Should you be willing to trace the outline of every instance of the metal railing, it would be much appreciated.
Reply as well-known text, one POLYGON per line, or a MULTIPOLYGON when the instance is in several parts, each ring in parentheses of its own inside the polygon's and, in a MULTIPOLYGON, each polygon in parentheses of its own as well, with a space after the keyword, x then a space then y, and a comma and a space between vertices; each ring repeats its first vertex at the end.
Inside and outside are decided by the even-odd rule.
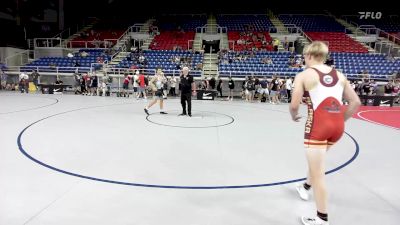
POLYGON ((283 26, 275 27, 269 27, 268 32, 271 33, 285 33, 287 32, 291 34, 300 34, 300 30, 302 29, 294 24, 283 24, 283 26))
POLYGON ((399 44, 400 46, 400 37, 394 36, 396 35, 393 35, 382 30, 379 30, 379 37, 383 37, 396 44, 399 44))
POLYGON ((105 39, 102 41, 98 40, 94 41, 69 41, 67 42, 65 47, 68 48, 88 48, 105 49, 110 48, 116 44, 118 39, 105 39))
MULTIPOLYGON (((143 74, 147 76, 152 76, 156 74, 156 69, 140 69, 118 68, 103 68, 99 70, 96 70, 96 65, 104 66, 104 64, 93 63, 91 67, 58 67, 50 68, 47 66, 9 66, 4 70, 6 74, 13 75, 18 75, 23 72, 29 73, 33 70, 35 70, 42 75, 51 76, 71 76, 75 73, 94 73, 98 76, 107 76, 116 77, 122 78, 126 74, 133 75, 137 69, 143 74)), ((289 72, 267 71, 256 71, 226 70, 218 71, 218 76, 224 77, 228 77, 230 76, 235 77, 256 76, 260 77, 265 76, 269 77, 273 75, 284 76, 293 76, 300 72, 298 71, 289 72)), ((392 74, 383 75, 377 74, 369 74, 370 79, 379 80, 387 80, 392 78, 392 74)), ((162 70, 166 76, 181 76, 181 70, 162 70)), ((358 74, 342 73, 350 79, 361 79, 364 74, 358 74)), ((200 70, 191 71, 200 76, 195 76, 196 79, 203 77, 203 72, 200 70)), ((337 69, 340 71, 342 69, 337 69)))
POLYGON ((121 51, 122 50, 118 50, 114 53, 113 53, 111 57, 111 62, 121 51))
POLYGON ((62 44, 62 43, 64 40, 60 38, 35 38, 34 41, 34 48, 42 48, 40 47, 49 48, 61 48, 62 44))
POLYGON ((229 50, 233 49, 231 50, 234 51, 235 51, 235 41, 231 40, 228 40, 229 50), (232 47, 231 45, 232 43, 232 47))
POLYGON ((39 73, 48 74, 52 74, 56 75, 61 74, 66 75, 71 74, 75 72, 83 73, 86 72, 93 72, 95 68, 91 67, 59 67, 39 66, 8 66, 5 70, 7 74, 20 74, 21 72, 25 72, 27 73, 33 70, 35 70, 39 73))
MULTIPOLYGON (((299 73, 298 71, 288 72, 265 71, 240 71, 232 70, 226 71, 228 70, 222 70, 224 71, 219 71, 219 76, 224 77, 230 76, 235 77, 239 77, 254 76, 261 77, 265 76, 267 77, 274 76, 274 75, 283 77, 288 76, 288 77, 293 76, 294 76, 299 73)), ((392 75, 385 75, 371 74, 369 75, 370 79, 379 80, 386 80, 391 79, 392 75)), ((363 78, 364 74, 358 74, 342 73, 349 79, 359 79, 363 78)))
POLYGON ((300 34, 304 37, 310 42, 312 42, 312 39, 301 29, 299 29, 300 34))
MULTIPOLYGON (((144 33, 148 32, 142 32, 141 29, 145 24, 135 24, 127 29, 119 38, 115 39, 109 39, 89 41, 78 41, 74 40, 66 41, 69 39, 63 38, 64 34, 68 32, 69 37, 70 35, 70 29, 67 29, 52 38, 35 38, 33 43, 35 48, 42 48, 40 47, 49 48, 109 48, 113 46, 118 43, 123 42, 123 38, 131 32, 144 33), (66 43, 63 45, 64 41, 66 43)), ((122 50, 126 51, 126 46, 122 44, 122 50)))
POLYGON ((194 49, 194 44, 195 40, 188 40, 188 45, 187 50, 191 50, 194 49))
POLYGON ((35 51, 31 50, 26 50, 22 52, 17 53, 6 58, 5 59, 5 64, 8 65, 13 64, 12 62, 18 63, 19 65, 23 65, 29 63, 30 61, 35 59, 35 51))
POLYGON ((377 36, 379 35, 379 29, 377 28, 373 25, 362 25, 358 27, 357 26, 355 33, 356 36, 364 36, 368 35, 377 36), (359 35, 360 34, 362 35, 359 35))
MULTIPOLYGON (((57 38, 66 39, 70 37, 71 35, 71 28, 67 28, 69 29, 66 29, 62 31, 51 38, 57 38)), ((78 33, 78 30, 77 31, 78 33)))
POLYGON ((196 33, 197 33, 206 34, 204 33, 214 34, 219 33, 219 34, 223 33, 227 33, 228 31, 227 27, 222 27, 217 24, 207 24, 201 27, 197 27, 196 29, 196 33), (212 31, 216 29, 216 32, 212 31), (208 32, 210 30, 213 32, 208 32))

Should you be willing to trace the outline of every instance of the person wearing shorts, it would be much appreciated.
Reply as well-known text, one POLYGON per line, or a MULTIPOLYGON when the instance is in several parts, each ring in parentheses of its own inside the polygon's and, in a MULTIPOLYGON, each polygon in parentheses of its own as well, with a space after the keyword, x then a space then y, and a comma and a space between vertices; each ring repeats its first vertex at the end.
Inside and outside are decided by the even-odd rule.
POLYGON ((280 83, 278 78, 275 75, 271 78, 273 78, 270 84, 270 95, 272 99, 272 104, 278 104, 279 102, 278 98, 280 83))
POLYGON ((245 91, 246 97, 246 101, 253 102, 253 100, 255 92, 255 82, 252 76, 248 79, 248 80, 245 85, 246 90, 245 91))
POLYGON ((322 42, 316 41, 304 48, 304 56, 307 69, 297 75, 294 82, 294 87, 292 95, 292 100, 289 109, 293 121, 299 122, 301 118, 298 113, 303 96, 308 107, 308 116, 305 124, 304 137, 304 144, 308 165, 308 174, 306 182, 297 186, 296 189, 301 199, 305 200, 309 200, 309 189, 313 188, 317 211, 316 217, 301 217, 301 220, 304 225, 328 225, 327 194, 325 180, 325 163, 326 153, 342 136, 344 129, 344 124, 357 110, 361 103, 359 98, 343 74, 324 64, 328 54, 328 48, 326 44, 322 42), (346 108, 341 107, 343 98, 349 103, 346 108))
POLYGON ((138 79, 138 91, 136 97, 138 99, 139 99, 141 95, 142 95, 144 99, 147 99, 146 92, 146 86, 147 88, 145 76, 143 74, 139 74, 138 79))
POLYGON ((264 77, 260 82, 260 87, 258 91, 260 95, 260 102, 265 95, 266 99, 267 97, 269 102, 270 102, 269 92, 268 87, 268 85, 266 77, 264 77))
POLYGON ((1 87, 0 89, 5 90, 7 86, 7 78, 8 78, 6 74, 3 70, 0 69, 0 75, 1 87))
POLYGON ((123 90, 121 94, 121 96, 126 97, 130 98, 129 97, 129 93, 128 91, 129 87, 129 84, 131 77, 127 74, 125 74, 124 77, 123 86, 123 90))
POLYGON ((164 100, 163 95, 163 89, 164 85, 167 81, 165 76, 161 69, 162 68, 158 68, 155 76, 150 80, 149 84, 152 89, 152 90, 154 93, 154 97, 153 101, 149 103, 149 105, 144 108, 145 113, 148 115, 149 115, 149 109, 155 104, 156 104, 158 100, 160 103, 160 114, 167 114, 163 109, 164 105, 163 104, 164 100))

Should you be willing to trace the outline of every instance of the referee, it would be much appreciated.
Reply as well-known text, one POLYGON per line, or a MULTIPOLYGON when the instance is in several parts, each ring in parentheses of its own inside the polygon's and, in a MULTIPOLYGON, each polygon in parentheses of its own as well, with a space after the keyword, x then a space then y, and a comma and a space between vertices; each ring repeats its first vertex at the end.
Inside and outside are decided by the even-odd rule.
POLYGON ((178 116, 183 116, 187 115, 191 117, 192 116, 191 111, 191 97, 192 91, 194 95, 196 93, 194 81, 193 76, 189 75, 189 68, 187 67, 183 67, 182 72, 182 74, 180 78, 181 97, 182 113, 178 116), (188 111, 186 111, 186 101, 188 106, 188 111))

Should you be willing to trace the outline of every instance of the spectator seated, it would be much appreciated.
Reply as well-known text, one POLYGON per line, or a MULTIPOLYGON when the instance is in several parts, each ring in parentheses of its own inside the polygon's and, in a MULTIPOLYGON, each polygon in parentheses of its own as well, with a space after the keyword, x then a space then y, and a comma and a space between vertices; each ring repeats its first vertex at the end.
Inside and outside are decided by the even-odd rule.
MULTIPOLYGON (((271 43, 272 39, 269 34, 268 32, 255 32, 249 31, 245 32, 232 31, 228 32, 228 38, 231 42, 232 39, 235 43, 234 45, 235 51, 252 50, 254 47, 256 50, 265 49, 268 51, 273 51, 273 48, 271 43)), ((230 43, 230 49, 234 48, 233 47, 232 43, 230 43)))
POLYGON ((106 60, 110 60, 110 56, 106 55, 103 50, 99 49, 81 49, 79 52, 75 53, 73 57, 44 57, 34 61, 26 65, 21 68, 22 71, 29 72, 33 69, 39 67, 39 71, 46 72, 56 72, 56 67, 59 67, 58 72, 66 72, 64 73, 74 72, 77 67, 80 71, 85 72, 89 71, 93 63, 100 63, 106 60))
POLYGON ((128 58, 125 59, 116 67, 121 68, 134 68, 155 69, 161 67, 166 75, 173 75, 171 74, 179 75, 177 70, 179 70, 184 66, 188 66, 191 70, 191 74, 195 76, 200 76, 202 71, 197 65, 202 64, 203 60, 203 55, 199 54, 195 54, 191 52, 187 51, 159 50, 147 50, 142 53, 147 63, 146 64, 142 64, 138 62, 128 60, 128 58))
POLYGON ((225 77, 229 76, 238 77, 242 77, 254 74, 257 75, 271 75, 274 73, 284 74, 287 76, 293 76, 303 70, 298 67, 291 67, 289 64, 289 59, 292 53, 286 52, 274 52, 260 51, 252 54, 251 52, 247 51, 241 51, 239 52, 229 52, 227 56, 229 60, 225 60, 220 61, 219 68, 219 72, 220 76, 225 77), (267 63, 266 59, 271 60, 271 63, 267 63))
POLYGON ((330 54, 330 58, 333 59, 334 64, 336 68, 347 74, 349 78, 356 78, 362 71, 367 70, 370 75, 371 73, 373 79, 387 79, 387 75, 390 75, 397 71, 400 71, 400 60, 387 60, 386 55, 382 54, 372 54, 364 53, 360 54, 352 53, 336 53, 334 52, 330 54))

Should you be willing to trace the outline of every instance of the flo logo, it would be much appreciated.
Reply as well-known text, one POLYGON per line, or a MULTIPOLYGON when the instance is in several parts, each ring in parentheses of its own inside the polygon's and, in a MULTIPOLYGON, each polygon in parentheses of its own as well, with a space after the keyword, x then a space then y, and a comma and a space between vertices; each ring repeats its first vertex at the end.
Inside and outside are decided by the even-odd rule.
POLYGON ((368 18, 375 19, 381 19, 382 15, 382 13, 380 12, 359 12, 360 16, 360 19, 370 19, 368 18))

